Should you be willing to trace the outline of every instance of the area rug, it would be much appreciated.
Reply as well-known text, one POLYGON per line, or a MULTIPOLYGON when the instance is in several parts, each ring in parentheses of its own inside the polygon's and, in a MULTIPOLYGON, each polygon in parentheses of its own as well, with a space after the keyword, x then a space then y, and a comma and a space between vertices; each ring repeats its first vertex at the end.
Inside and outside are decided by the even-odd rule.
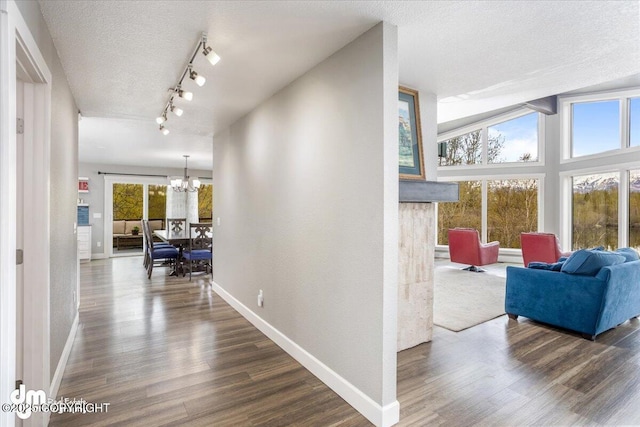
POLYGON ((434 275, 434 323, 439 326, 457 332, 498 317, 504 314, 505 278, 488 272, 480 273, 465 271, 449 266, 444 266, 435 268, 434 275))

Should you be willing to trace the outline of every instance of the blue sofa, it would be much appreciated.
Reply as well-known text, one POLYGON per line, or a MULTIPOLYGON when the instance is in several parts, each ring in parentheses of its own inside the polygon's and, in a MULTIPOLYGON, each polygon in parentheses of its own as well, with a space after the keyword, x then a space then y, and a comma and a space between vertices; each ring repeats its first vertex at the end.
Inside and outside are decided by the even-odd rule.
POLYGON ((640 314, 640 261, 631 261, 627 259, 613 265, 604 266, 582 274, 572 274, 560 271, 553 271, 564 267, 559 263, 540 269, 507 266, 505 310, 511 319, 523 316, 541 322, 581 333, 583 337, 594 340, 597 335, 614 327, 640 314))

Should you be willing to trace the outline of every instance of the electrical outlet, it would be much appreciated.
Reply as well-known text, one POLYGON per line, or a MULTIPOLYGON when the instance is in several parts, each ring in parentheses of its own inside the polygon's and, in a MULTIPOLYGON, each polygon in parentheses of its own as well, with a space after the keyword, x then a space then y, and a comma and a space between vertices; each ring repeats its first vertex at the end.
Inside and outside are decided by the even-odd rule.
POLYGON ((97 243, 97 247, 101 247, 101 243, 99 240, 97 243))
POLYGON ((263 292, 262 290, 259 290, 258 296, 257 300, 258 304, 259 307, 263 307, 264 303, 264 299, 263 292))

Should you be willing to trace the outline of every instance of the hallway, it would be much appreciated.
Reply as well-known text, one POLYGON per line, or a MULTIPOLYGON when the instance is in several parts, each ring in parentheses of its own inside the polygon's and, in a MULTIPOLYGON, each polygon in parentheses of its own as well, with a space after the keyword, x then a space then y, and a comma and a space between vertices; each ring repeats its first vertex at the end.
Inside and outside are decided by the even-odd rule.
POLYGON ((52 414, 50 426, 109 425, 116 423, 131 426, 189 425, 197 426, 310 425, 369 425, 367 420, 249 323, 212 291, 206 283, 210 276, 195 276, 191 283, 185 278, 168 277, 165 268, 154 268, 152 280, 147 280, 141 257, 124 257, 81 264, 81 293, 80 324, 57 398, 82 399, 94 403, 109 403, 108 412, 88 414, 52 414))

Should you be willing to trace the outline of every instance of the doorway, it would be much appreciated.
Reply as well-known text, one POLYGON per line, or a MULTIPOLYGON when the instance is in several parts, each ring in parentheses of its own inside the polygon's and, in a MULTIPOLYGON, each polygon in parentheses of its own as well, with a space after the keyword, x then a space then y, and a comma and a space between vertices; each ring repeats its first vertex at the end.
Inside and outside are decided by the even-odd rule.
POLYGON ((166 203, 167 185, 165 179, 153 177, 105 176, 105 204, 106 210, 104 232, 108 257, 142 255, 145 244, 143 234, 141 230, 141 220, 148 220, 154 230, 163 228, 166 215, 166 203))
MULTIPOLYGON (((51 109, 51 74, 34 40, 14 2, 0 2, 0 26, 0 147, 0 192, 3 196, 0 206, 0 336, 0 402, 11 402, 9 395, 14 388, 17 379, 22 379, 27 389, 42 390, 52 398, 50 370, 49 331, 49 230, 50 125, 51 109)), ((34 413, 23 425, 47 425, 48 414, 34 413)), ((15 413, 1 412, 0 424, 11 426, 15 425, 15 413)))

